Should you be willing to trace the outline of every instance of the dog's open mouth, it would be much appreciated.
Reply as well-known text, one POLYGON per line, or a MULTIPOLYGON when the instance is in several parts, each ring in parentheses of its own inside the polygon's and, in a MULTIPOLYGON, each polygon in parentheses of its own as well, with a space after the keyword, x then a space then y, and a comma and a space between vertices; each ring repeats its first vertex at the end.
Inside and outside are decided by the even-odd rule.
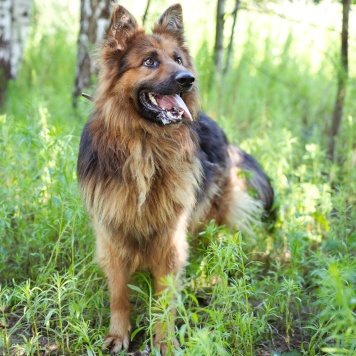
POLYGON ((164 125, 179 123, 185 119, 189 121, 193 120, 188 108, 187 107, 180 95, 176 94, 172 95, 162 95, 154 92, 142 91, 140 94, 140 100, 145 109, 149 111, 154 114, 157 120, 164 125))

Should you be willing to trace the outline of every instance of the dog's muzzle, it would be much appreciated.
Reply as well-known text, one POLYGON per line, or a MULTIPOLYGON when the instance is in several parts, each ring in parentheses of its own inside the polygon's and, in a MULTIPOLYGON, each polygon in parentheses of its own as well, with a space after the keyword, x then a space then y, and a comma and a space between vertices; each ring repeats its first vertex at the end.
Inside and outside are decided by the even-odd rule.
POLYGON ((182 122, 184 119, 188 121, 193 121, 192 115, 182 97, 182 95, 191 89, 195 80, 194 75, 188 71, 178 71, 171 74, 170 78, 156 85, 155 88, 149 88, 141 90, 139 94, 139 100, 148 118, 162 125, 176 124, 182 122))

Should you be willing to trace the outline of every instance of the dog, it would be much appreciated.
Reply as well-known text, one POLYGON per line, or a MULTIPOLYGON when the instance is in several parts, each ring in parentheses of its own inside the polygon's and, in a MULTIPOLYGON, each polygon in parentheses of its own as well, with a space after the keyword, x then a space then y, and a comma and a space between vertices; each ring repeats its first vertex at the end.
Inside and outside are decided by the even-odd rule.
MULTIPOLYGON (((181 5, 176 4, 166 10, 155 25, 152 34, 146 34, 129 11, 119 5, 114 5, 110 24, 101 48, 101 66, 92 115, 82 131, 78 160, 78 175, 79 187, 96 232, 96 258, 102 267, 107 278, 110 295, 110 330, 104 341, 104 346, 113 354, 129 347, 131 304, 127 285, 133 273, 140 270, 149 271, 153 279, 155 291, 158 296, 165 290, 164 277, 172 275, 178 280, 187 262, 188 254, 187 232, 194 234, 213 219, 218 224, 249 231, 252 223, 259 220, 263 211, 268 212, 273 204, 274 194, 269 179, 253 157, 229 143, 224 133, 216 123, 201 111, 195 70, 185 41, 181 5)), ((164 356, 167 352, 167 344, 165 340, 169 331, 174 333, 174 323, 165 328, 157 322, 154 327, 155 345, 164 356)))

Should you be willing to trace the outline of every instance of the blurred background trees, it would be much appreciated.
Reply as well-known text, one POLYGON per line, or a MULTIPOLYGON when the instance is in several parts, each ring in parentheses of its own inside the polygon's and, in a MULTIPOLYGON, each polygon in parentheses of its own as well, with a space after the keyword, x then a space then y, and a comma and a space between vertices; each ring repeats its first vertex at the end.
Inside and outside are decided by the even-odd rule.
POLYGON ((342 12, 341 37, 340 64, 338 72, 338 85, 335 102, 333 114, 331 119, 331 123, 329 132, 328 143, 328 155, 331 160, 334 160, 335 148, 335 139, 338 134, 342 120, 344 107, 344 103, 346 95, 347 82, 348 76, 348 51, 349 46, 348 42, 349 38, 349 14, 350 12, 351 0, 342 0, 342 12))
POLYGON ((224 40, 225 15, 225 0, 217 0, 216 21, 215 39, 214 54, 214 63, 218 73, 221 73, 223 68, 224 46, 223 48, 224 40))
POLYGON ((94 51, 98 46, 104 35, 104 33, 109 23, 111 10, 111 0, 81 0, 80 15, 80 29, 77 43, 78 51, 76 64, 74 88, 73 89, 73 103, 76 107, 78 97, 82 94, 83 90, 89 88, 92 83, 92 76, 96 74, 98 70, 96 59, 94 55, 94 51))
POLYGON ((16 78, 18 71, 30 22, 30 18, 32 6, 32 0, 1 0, 0 3, 0 106, 3 102, 8 80, 16 78))

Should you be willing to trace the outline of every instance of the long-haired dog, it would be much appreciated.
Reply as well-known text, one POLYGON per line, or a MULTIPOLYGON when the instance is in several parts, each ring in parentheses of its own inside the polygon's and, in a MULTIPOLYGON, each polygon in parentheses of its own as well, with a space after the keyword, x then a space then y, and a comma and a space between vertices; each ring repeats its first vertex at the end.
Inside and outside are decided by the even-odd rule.
MULTIPOLYGON (((268 211, 273 204, 273 190, 267 177, 254 158, 240 149, 229 144, 225 135, 215 122, 200 111, 199 100, 194 68, 184 38, 181 6, 177 4, 168 8, 159 19, 151 34, 147 35, 128 11, 118 4, 114 6, 111 22, 101 49, 101 69, 92 114, 82 133, 78 162, 78 174, 80 190, 93 221, 97 239, 97 258, 107 277, 110 293, 110 330, 103 343, 113 353, 128 347, 130 327, 130 299, 127 285, 133 273, 139 270, 149 271, 153 277, 155 290, 158 296, 165 288, 162 279, 169 274, 179 278, 188 256, 187 231, 194 233, 212 219, 217 223, 244 229, 261 216, 261 207, 268 211), (257 191, 257 195, 249 196, 251 186, 257 191)), ((165 339, 168 330, 158 323, 154 329, 156 346, 166 355, 167 349, 165 339)), ((174 324, 167 327, 174 331, 174 324)))

